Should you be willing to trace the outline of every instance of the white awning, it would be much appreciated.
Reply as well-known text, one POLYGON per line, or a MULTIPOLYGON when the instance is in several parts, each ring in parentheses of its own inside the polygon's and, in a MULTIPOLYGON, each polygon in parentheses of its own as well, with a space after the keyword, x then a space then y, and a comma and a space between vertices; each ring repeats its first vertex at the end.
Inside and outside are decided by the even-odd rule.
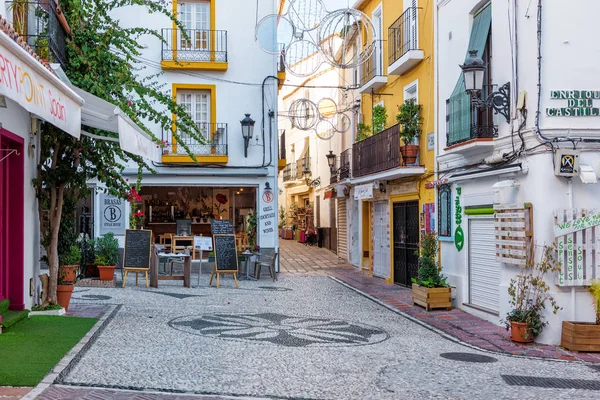
POLYGON ((76 93, 82 98, 85 102, 81 110, 81 124, 87 126, 119 134, 119 141, 121 149, 128 152, 156 162, 161 162, 160 152, 156 149, 156 145, 148 135, 124 113, 119 107, 92 94, 72 85, 58 64, 52 64, 52 67, 60 78, 76 93))
POLYGON ((0 30, 0 94, 5 96, 19 104, 24 109, 73 136, 79 139, 81 122, 81 110, 84 100, 47 69, 22 47, 0 30))

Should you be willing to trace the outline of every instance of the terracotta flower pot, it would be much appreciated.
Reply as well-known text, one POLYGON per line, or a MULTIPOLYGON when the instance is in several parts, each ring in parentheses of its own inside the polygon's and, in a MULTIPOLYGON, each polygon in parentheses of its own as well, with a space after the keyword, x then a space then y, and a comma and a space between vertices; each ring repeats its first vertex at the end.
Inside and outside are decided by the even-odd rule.
POLYGON ((418 154, 419 150, 419 146, 417 145, 405 145, 400 147, 400 151, 402 155, 403 162, 405 165, 408 164, 414 164, 416 161, 418 154))
POLYGON ((68 309, 72 293, 74 288, 74 284, 70 284, 66 285, 57 285, 57 300, 60 306, 64 308, 68 311, 68 309))
POLYGON ((533 342, 533 332, 531 328, 525 323, 511 321, 511 340, 515 342, 524 343, 528 343, 533 342))
POLYGON ((100 280, 107 281, 109 281, 113 280, 115 267, 114 265, 112 266, 99 266, 97 267, 99 271, 100 280))
POLYGON ((70 265, 68 266, 63 266, 62 268, 64 272, 63 279, 62 279, 64 283, 74 283, 77 277, 77 270, 79 266, 80 265, 70 265))

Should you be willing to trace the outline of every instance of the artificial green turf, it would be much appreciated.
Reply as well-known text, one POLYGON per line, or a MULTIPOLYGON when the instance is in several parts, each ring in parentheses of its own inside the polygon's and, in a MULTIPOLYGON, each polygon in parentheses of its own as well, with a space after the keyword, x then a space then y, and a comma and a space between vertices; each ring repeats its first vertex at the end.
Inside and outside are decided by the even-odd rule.
POLYGON ((36 386, 52 368, 93 326, 97 320, 93 318, 82 318, 58 316, 32 316, 0 335, 0 386, 36 386))

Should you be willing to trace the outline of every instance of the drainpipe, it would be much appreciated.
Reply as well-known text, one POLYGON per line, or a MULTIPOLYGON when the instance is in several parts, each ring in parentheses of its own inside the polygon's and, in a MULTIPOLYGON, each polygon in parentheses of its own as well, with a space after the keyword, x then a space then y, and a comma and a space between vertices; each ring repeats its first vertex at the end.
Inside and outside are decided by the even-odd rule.
MULTIPOLYGON (((567 197, 568 209, 571 210, 574 208, 573 195, 572 182, 572 178, 567 179, 567 197)), ((571 320, 575 322, 576 306, 575 308, 576 294, 576 287, 571 285, 571 320)))

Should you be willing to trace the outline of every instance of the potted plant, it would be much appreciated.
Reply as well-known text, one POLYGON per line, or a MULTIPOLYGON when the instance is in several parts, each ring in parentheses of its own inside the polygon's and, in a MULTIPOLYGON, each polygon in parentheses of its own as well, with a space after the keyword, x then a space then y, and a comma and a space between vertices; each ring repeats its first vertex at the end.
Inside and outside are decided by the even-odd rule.
MULTIPOLYGON (((444 277, 440 274, 440 267, 436 260, 438 245, 436 233, 425 233, 420 244, 420 252, 418 278, 412 278, 412 295, 413 303, 425 307, 427 311, 438 308, 452 309, 451 292, 451 288, 444 277)), ((419 251, 415 252, 418 256, 419 251)))
POLYGON ((373 116, 372 121, 374 134, 378 134, 384 130, 387 124, 387 110, 385 106, 381 105, 376 105, 373 109, 373 116))
POLYGON ((588 290, 592 297, 594 307, 596 315, 596 319, 595 323, 591 322, 575 322, 563 321, 562 326, 561 346, 569 350, 575 351, 600 352, 600 280, 592 280, 591 284, 588 290))
POLYGON ((59 266, 57 281, 57 303, 67 311, 69 307, 70 301, 74 287, 74 279, 70 281, 70 271, 66 270, 64 266, 59 266))
POLYGON ((359 142, 371 136, 372 132, 371 127, 361 122, 357 126, 357 134, 355 140, 357 142, 359 142))
POLYGON ((70 283, 74 283, 77 277, 77 272, 81 258, 81 252, 78 246, 74 245, 71 245, 68 252, 64 254, 59 257, 59 264, 63 274, 62 278, 63 282, 70 283))
POLYGON ((419 145, 414 143, 419 139, 421 131, 421 123, 423 119, 421 115, 422 106, 415 103, 415 99, 407 99, 402 105, 398 107, 399 112, 396 117, 397 121, 400 126, 400 136, 405 145, 399 148, 403 158, 404 164, 414 164, 417 158, 419 147, 419 145))
POLYGON ((507 330, 511 329, 511 340, 522 343, 532 342, 535 337, 539 334, 547 323, 544 319, 543 312, 546 306, 546 302, 550 303, 554 315, 561 309, 552 296, 548 294, 550 287, 544 280, 544 275, 548 273, 555 273, 560 271, 560 263, 554 256, 555 248, 551 246, 544 246, 541 260, 536 263, 533 254, 528 258, 526 264, 515 278, 511 279, 508 291, 512 308, 507 314, 503 322, 507 330))
POLYGON ((112 280, 114 275, 114 270, 119 258, 119 247, 118 240, 115 238, 113 233, 108 233, 103 236, 96 239, 95 242, 95 264, 99 270, 100 280, 112 280))

